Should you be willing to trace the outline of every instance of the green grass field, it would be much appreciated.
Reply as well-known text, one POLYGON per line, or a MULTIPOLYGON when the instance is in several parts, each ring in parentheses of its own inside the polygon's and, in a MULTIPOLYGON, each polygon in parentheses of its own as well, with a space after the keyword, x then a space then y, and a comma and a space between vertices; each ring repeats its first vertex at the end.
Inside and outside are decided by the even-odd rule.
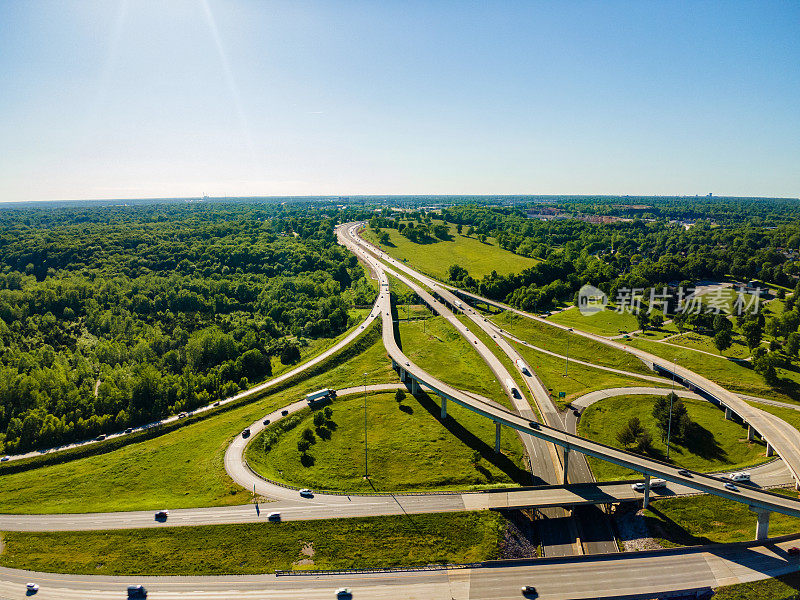
POLYGON ((431 374, 454 387, 483 395, 510 408, 510 401, 488 366, 477 352, 455 328, 441 316, 419 321, 403 321, 398 325, 402 350, 412 361, 431 374))
MULTIPOLYGON (((723 412, 706 401, 700 400, 683 399, 690 417, 696 426, 684 442, 677 443, 673 442, 669 460, 674 464, 700 472, 710 472, 734 469, 763 462, 764 446, 759 443, 746 441, 746 431, 742 426, 723 418, 723 412)), ((657 396, 618 396, 605 399, 591 406, 584 411, 579 422, 578 432, 581 436, 616 447, 621 447, 616 438, 618 431, 633 417, 638 417, 646 429, 652 434, 654 443, 654 458, 666 461, 666 446, 652 416, 652 409, 657 396)), ((612 480, 636 475, 634 472, 604 461, 589 457, 588 461, 597 480, 612 480)))
POLYGON ((246 457, 251 469, 265 477, 300 487, 355 492, 426 490, 435 489, 468 489, 530 483, 530 475, 525 469, 524 451, 518 435, 506 427, 501 436, 501 455, 494 455, 494 424, 489 420, 451 403, 448 407, 449 419, 443 424, 439 419, 440 404, 427 397, 415 398, 409 394, 400 405, 392 393, 378 393, 367 396, 367 411, 370 483, 364 480, 364 412, 362 396, 337 399, 332 404, 334 424, 328 440, 318 434, 308 453, 315 458, 312 466, 302 466, 297 445, 304 428, 314 429, 311 410, 303 410, 301 423, 291 430, 283 432, 268 452, 264 451, 262 440, 268 429, 247 445, 246 457), (475 450, 483 457, 477 464, 472 464, 475 450))
POLYGON ((570 327, 591 333, 607 336, 617 335, 623 332, 631 332, 639 329, 635 316, 629 312, 619 312, 609 309, 603 310, 591 315, 584 316, 575 306, 566 310, 552 314, 548 320, 570 327))
POLYGON ((705 335, 694 332, 686 332, 683 335, 669 339, 666 343, 683 347, 704 351, 721 357, 745 359, 750 356, 749 350, 742 336, 738 333, 734 333, 732 346, 721 353, 715 346, 713 336, 705 335))
MULTIPOLYGON (((726 543, 752 540, 755 532, 756 517, 746 504, 735 502, 711 495, 693 496, 695 497, 659 499, 651 503, 650 508, 644 512, 651 535, 663 546, 668 547, 714 543, 726 543)), ((769 536, 786 535, 800 531, 800 520, 773 512, 770 517, 769 536)), ((783 494, 796 496, 796 492, 782 491, 783 494)))
POLYGON ((596 390, 614 387, 623 387, 641 385, 650 385, 650 382, 621 375, 599 369, 584 366, 570 361, 569 368, 565 369, 565 360, 532 349, 522 345, 514 343, 516 349, 550 392, 553 399, 562 409, 573 400, 586 393, 596 390), (563 398, 559 396, 560 391, 566 394, 563 398))
POLYGON ((795 572, 776 578, 772 578, 759 581, 720 587, 715 590, 714 600, 789 600, 796 597, 800 591, 800 572, 795 572))
POLYGON ((412 242, 393 229, 385 229, 389 234, 392 245, 382 246, 378 243, 376 234, 368 227, 363 232, 363 238, 378 246, 395 259, 405 261, 419 270, 430 276, 444 281, 448 280, 448 270, 451 265, 458 264, 465 268, 473 278, 479 279, 494 270, 501 274, 517 273, 538 263, 536 259, 526 257, 501 249, 493 238, 488 238, 485 244, 473 237, 467 237, 456 233, 455 225, 450 224, 451 240, 420 244, 412 242))
MULTIPOLYGON (((766 384, 762 376, 752 370, 748 363, 742 363, 665 344, 646 341, 642 339, 634 339, 626 343, 678 364, 684 366, 734 392, 794 403, 800 402, 800 383, 787 379, 781 387, 773 388, 766 384)), ((777 369, 779 377, 788 377, 787 372, 783 369, 777 369)), ((800 374, 792 371, 791 376, 800 379, 800 374)))
POLYGON ((566 356, 569 339, 569 357, 636 373, 651 375, 655 374, 635 357, 621 350, 617 350, 598 342, 568 332, 559 328, 505 311, 491 318, 494 322, 517 337, 539 347, 566 356))
POLYGON ((497 558, 506 523, 498 512, 475 512, 390 516, 329 520, 104 531, 26 533, 2 533, 6 549, 0 557, 0 564, 6 567, 39 571, 100 575, 210 575, 267 573, 277 570, 372 568, 480 561, 497 558))
POLYGON ((249 501, 251 493, 235 485, 224 472, 223 457, 230 440, 245 427, 266 413, 296 400, 306 393, 324 387, 346 387, 363 380, 363 373, 367 372, 370 383, 399 382, 378 336, 374 342, 359 355, 293 387, 267 396, 252 403, 211 417, 155 439, 129 445, 114 451, 65 463, 2 476, 0 488, 0 511, 7 513, 58 513, 156 509, 238 504, 249 501))

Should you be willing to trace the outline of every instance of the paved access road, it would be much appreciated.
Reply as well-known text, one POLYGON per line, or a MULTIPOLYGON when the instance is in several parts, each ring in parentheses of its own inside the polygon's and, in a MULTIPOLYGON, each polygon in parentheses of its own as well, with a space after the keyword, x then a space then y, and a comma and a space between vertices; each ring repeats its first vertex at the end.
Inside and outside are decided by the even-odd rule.
POLYGON ((124 598, 125 588, 130 583, 140 583, 148 587, 150 600, 230 600, 241 597, 248 600, 333 599, 336 588, 347 587, 352 590, 354 600, 519 600, 521 585, 536 585, 540 600, 574 600, 714 587, 778 576, 798 569, 798 560, 787 556, 786 549, 797 542, 787 541, 776 544, 741 546, 737 545, 622 554, 599 557, 592 556, 531 561, 517 566, 502 565, 452 570, 349 575, 276 577, 272 575, 209 577, 111 577, 49 574, 0 568, 0 598, 25 599, 24 583, 33 579, 42 586, 36 597, 45 600, 117 600, 124 598))

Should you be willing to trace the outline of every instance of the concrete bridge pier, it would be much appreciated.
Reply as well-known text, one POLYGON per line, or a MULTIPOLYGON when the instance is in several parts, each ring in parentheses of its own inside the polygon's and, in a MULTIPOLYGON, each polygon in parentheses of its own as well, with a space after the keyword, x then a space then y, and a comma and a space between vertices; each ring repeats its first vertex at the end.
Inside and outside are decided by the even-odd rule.
POLYGON ((754 441, 756 433, 754 428, 750 425, 748 423, 747 428, 747 440, 750 441, 754 441))
POLYGON ((443 396, 441 396, 441 419, 443 420, 447 418, 447 398, 443 396))
POLYGON ((404 369, 400 368, 399 371, 399 377, 402 383, 406 381, 406 372, 404 369))
POLYGON ((563 453, 563 480, 562 482, 565 486, 568 482, 568 471, 570 451, 570 447, 565 447, 563 453))
POLYGON ((651 491, 650 482, 650 475, 646 473, 645 478, 645 483, 643 503, 643 509, 645 509, 649 506, 650 496, 650 489, 651 491))
POLYGON ((755 539, 759 542, 768 538, 769 528, 769 523, 770 511, 752 507, 749 509, 757 514, 756 536, 755 539))
POLYGON ((412 379, 411 384, 411 392, 414 396, 418 395, 420 391, 420 387, 418 382, 416 379, 412 379))
POLYGON ((392 369, 396 369, 398 368, 398 364, 393 358, 392 360, 392 369))
POLYGON ((730 408, 726 407, 725 408, 725 419, 728 420, 733 420, 733 412, 730 408))
POLYGON ((495 443, 495 453, 500 453, 500 449, 501 423, 496 421, 495 424, 496 428, 495 443))
POLYGON ((775 453, 773 447, 767 441, 765 457, 772 457, 775 453))

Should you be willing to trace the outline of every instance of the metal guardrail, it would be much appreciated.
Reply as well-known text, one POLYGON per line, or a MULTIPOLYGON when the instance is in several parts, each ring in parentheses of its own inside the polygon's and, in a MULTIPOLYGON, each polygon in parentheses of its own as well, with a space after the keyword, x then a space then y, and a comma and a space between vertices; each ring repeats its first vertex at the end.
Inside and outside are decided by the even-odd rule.
POLYGON ((479 562, 477 563, 466 563, 438 564, 404 567, 395 567, 364 569, 315 570, 275 570, 276 577, 287 576, 353 575, 366 574, 377 574, 400 572, 419 572, 445 570, 456 570, 483 567, 484 563, 479 562))

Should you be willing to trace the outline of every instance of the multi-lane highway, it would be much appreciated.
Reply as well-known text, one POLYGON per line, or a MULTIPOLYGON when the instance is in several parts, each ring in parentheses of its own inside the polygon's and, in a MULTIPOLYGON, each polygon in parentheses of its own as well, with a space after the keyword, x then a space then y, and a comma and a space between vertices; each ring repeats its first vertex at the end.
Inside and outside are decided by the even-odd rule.
MULTIPOLYGON (((738 545, 597 557, 556 558, 513 565, 495 565, 433 572, 317 577, 274 577, 121 578, 39 574, 0 568, 0 597, 23 598, 25 581, 33 579, 42 584, 40 598, 115 598, 133 580, 147 584, 153 598, 319 598, 331 597, 335 587, 350 586, 356 598, 519 598, 519 585, 536 584, 541 598, 584 598, 704 588, 773 576, 797 569, 797 562, 786 555, 786 547, 797 542, 778 544, 742 546, 738 545)), ((427 282, 414 270, 400 269, 414 281, 387 266, 362 247, 365 242, 347 234, 342 241, 368 263, 380 280, 380 291, 374 308, 363 325, 327 353, 334 352, 351 341, 378 315, 383 319, 383 342, 392 360, 413 390, 420 384, 429 391, 519 432, 532 448, 554 446, 607 460, 647 475, 660 476, 669 482, 664 494, 711 493, 761 509, 800 517, 800 502, 756 489, 727 490, 720 478, 696 473, 682 474, 676 468, 574 436, 574 423, 564 422, 543 403, 538 407, 547 424, 538 424, 513 392, 509 396, 520 415, 490 400, 455 389, 424 371, 401 351, 395 339, 387 270, 408 284, 458 329, 482 355, 497 376, 508 375, 499 359, 440 302, 461 308, 451 291, 430 279, 430 286, 440 300, 413 281, 427 282)), ((495 508, 543 507, 612 502, 641 497, 629 483, 579 484, 480 493, 370 496, 322 495, 301 500, 295 491, 261 481, 278 501, 269 504, 269 511, 279 510, 285 519, 302 519, 495 508)), ((174 510, 166 523, 157 523, 151 511, 86 515, 0 515, 0 530, 78 530, 264 521, 263 507, 252 504, 243 506, 174 510)), ((679 366, 666 367, 661 359, 619 344, 664 373, 673 374, 707 397, 711 396, 747 420, 790 463, 797 431, 778 419, 747 410, 727 391, 679 366)), ((254 477, 240 460, 246 441, 238 437, 228 450, 225 463, 235 480, 250 487, 254 477)), ((756 476, 787 478, 787 468, 776 460, 756 476)), ((468 308, 464 311, 474 324, 496 340, 500 332, 480 323, 478 314, 468 308)), ((537 402, 543 400, 535 376, 525 382, 537 402)), ((574 456, 567 469, 571 482, 583 476, 573 474, 574 456)), ((364 391, 361 386, 341 391, 342 395, 364 391)), ((297 402, 285 410, 300 410, 306 402, 297 402)), ((606 343, 610 340, 575 331, 606 343)), ((555 471, 559 456, 548 462, 555 471)), ((796 477, 796 464, 790 464, 788 470, 796 477)), ((340 228, 340 233, 350 231, 352 224, 340 228)), ((276 413, 264 417, 273 420, 281 417, 276 413)), ((375 386, 374 391, 397 387, 375 386)))

